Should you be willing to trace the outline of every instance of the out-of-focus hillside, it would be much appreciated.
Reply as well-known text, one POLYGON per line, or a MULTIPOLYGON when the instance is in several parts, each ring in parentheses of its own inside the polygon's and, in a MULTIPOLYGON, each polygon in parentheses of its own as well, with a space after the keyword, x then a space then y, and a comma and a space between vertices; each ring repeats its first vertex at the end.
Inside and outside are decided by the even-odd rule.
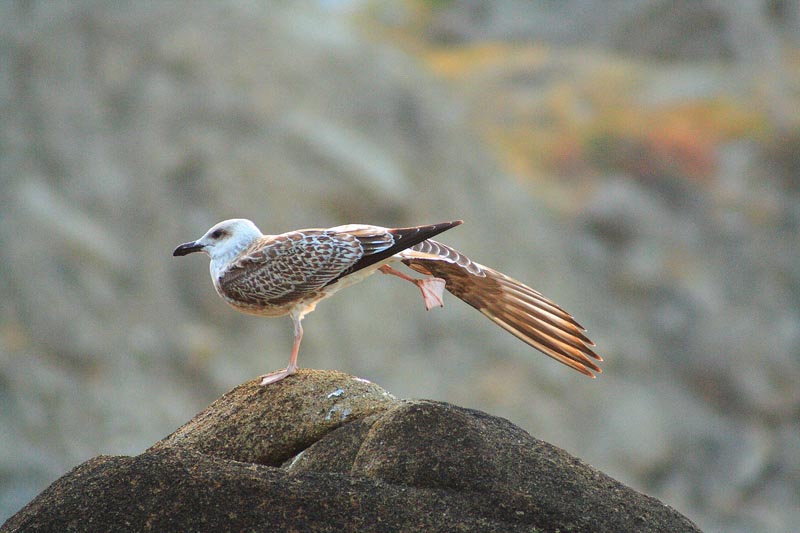
POLYGON ((267 233, 352 222, 405 225, 464 218, 467 224, 443 235, 442 241, 539 289, 576 315, 607 360, 599 380, 588 380, 534 352, 452 297, 444 308, 425 313, 415 289, 380 275, 323 303, 307 320, 300 366, 339 369, 369 378, 399 396, 434 398, 496 413, 684 512, 707 531, 790 531, 800 520, 800 408, 800 180, 800 69, 796 2, 470 2, 335 2, 5 3, 0 6, 0 188, 0 448, 0 519, 10 515, 60 474, 94 454, 135 454, 182 423, 229 387, 286 364, 291 340, 290 321, 241 316, 223 305, 211 288, 205 257, 172 258, 173 246, 199 236, 214 222, 236 216, 251 218, 267 233))

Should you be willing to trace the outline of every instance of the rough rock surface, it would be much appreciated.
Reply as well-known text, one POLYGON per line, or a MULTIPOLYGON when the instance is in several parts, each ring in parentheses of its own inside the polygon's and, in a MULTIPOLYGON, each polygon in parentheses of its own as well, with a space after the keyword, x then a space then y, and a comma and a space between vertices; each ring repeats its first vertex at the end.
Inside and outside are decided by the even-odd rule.
POLYGON ((398 400, 376 385, 338 372, 303 370, 298 375, 263 389, 255 379, 230 391, 178 430, 138 456, 100 456, 86 462, 59 479, 1 527, 3 531, 117 531, 121 530, 192 531, 420 530, 431 531, 698 531, 691 521, 655 499, 636 492, 554 446, 534 438, 505 419, 440 402, 398 400))

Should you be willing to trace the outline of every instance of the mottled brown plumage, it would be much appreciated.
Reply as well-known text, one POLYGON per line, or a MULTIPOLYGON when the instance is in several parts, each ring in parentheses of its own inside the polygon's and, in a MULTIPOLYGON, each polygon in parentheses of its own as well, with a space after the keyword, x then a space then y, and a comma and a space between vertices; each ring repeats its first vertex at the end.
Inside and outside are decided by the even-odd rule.
POLYGON ((354 225, 328 229, 304 229, 276 236, 265 236, 255 239, 214 281, 218 292, 229 304, 246 313, 268 316, 279 316, 287 314, 289 308, 317 302, 340 289, 332 286, 344 278, 370 267, 377 268, 377 264, 398 252, 461 223, 449 222, 436 225, 394 229, 371 226, 354 225))
POLYGON ((216 284, 218 292, 232 305, 260 315, 286 315, 286 306, 307 298, 316 299, 317 293, 361 257, 364 253, 358 240, 354 235, 326 233, 320 230, 305 230, 277 236, 269 236, 258 239, 241 254, 218 279, 216 284))
POLYGON ((568 313, 533 289, 499 272, 474 262, 459 252, 430 238, 462 223, 457 221, 433 225, 394 229, 365 225, 349 225, 326 229, 305 229, 274 236, 263 235, 252 222, 241 218, 218 223, 200 239, 177 247, 174 256, 203 251, 211 257, 210 269, 215 289, 228 304, 245 313, 263 316, 290 315, 295 326, 295 340, 288 369, 265 376, 261 384, 275 382, 295 372, 302 331, 301 320, 323 299, 345 287, 363 280, 377 270, 403 278, 416 284, 422 292, 426 308, 442 305, 442 290, 446 289, 525 342, 566 365, 592 377, 601 370, 593 360, 603 361, 591 348, 594 344, 583 334, 583 329, 568 313), (402 262, 415 271, 434 277, 423 279, 414 279, 391 268, 390 262, 402 262))

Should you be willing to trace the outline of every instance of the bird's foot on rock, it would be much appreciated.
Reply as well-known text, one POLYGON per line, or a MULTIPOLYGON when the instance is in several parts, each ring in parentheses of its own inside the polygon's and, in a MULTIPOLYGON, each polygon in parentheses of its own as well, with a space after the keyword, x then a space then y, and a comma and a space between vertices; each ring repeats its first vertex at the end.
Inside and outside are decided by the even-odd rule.
POLYGON ((261 376, 260 386, 265 386, 279 381, 297 372, 297 367, 290 366, 283 370, 274 372, 261 376))

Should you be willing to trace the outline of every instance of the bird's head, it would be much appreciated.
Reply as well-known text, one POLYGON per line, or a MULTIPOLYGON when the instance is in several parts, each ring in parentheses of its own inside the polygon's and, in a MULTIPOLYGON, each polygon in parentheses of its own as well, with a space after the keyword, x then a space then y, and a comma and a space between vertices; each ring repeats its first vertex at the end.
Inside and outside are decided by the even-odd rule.
POLYGON ((198 240, 179 245, 173 252, 173 256, 183 256, 195 252, 204 252, 214 261, 221 260, 226 261, 234 257, 256 239, 262 236, 261 232, 252 221, 245 219, 229 219, 221 222, 212 227, 198 240))

